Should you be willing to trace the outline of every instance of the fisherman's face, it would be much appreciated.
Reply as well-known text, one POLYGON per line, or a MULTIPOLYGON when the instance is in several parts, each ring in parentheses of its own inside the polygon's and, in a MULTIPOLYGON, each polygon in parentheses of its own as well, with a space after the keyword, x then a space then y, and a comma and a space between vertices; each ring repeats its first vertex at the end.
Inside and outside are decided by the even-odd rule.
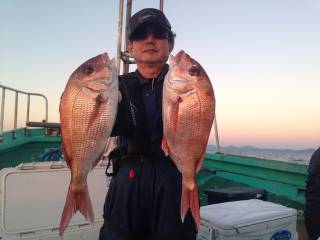
POLYGON ((172 45, 171 47, 168 40, 169 35, 168 31, 165 30, 160 27, 152 25, 147 25, 139 29, 133 34, 132 40, 129 44, 129 51, 133 56, 137 64, 143 63, 148 64, 165 64, 172 49, 172 45))

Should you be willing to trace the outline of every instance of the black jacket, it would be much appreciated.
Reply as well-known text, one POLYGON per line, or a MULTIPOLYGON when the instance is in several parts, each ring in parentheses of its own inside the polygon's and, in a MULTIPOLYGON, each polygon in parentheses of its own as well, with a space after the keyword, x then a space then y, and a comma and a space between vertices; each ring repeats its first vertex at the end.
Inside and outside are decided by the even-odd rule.
POLYGON ((122 95, 122 99, 118 106, 117 118, 111 136, 120 136, 118 143, 121 147, 128 145, 128 152, 151 154, 163 154, 161 147, 161 143, 163 134, 162 115, 162 93, 164 77, 168 71, 168 65, 165 65, 157 78, 153 79, 146 79, 137 71, 124 75, 119 76, 119 89, 122 95), (148 95, 151 90, 153 94, 153 100, 150 101, 146 96, 148 95), (153 122, 152 126, 150 126, 151 122, 153 122))
POLYGON ((313 154, 310 160, 308 171, 308 175, 306 189, 306 194, 305 196, 306 198, 305 215, 315 215, 319 217, 320 218, 319 213, 320 215, 320 148, 318 148, 313 154))

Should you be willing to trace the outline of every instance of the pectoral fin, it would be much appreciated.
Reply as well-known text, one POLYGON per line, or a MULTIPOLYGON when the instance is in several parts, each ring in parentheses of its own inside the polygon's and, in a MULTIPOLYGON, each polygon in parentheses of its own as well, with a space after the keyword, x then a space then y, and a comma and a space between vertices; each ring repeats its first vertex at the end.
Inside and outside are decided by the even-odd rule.
POLYGON ((175 105, 182 101, 182 100, 179 95, 171 95, 170 97, 170 101, 171 101, 173 105, 175 105))
POLYGON ((96 100, 100 103, 106 103, 108 100, 108 96, 107 92, 103 92, 99 94, 96 98, 96 100))

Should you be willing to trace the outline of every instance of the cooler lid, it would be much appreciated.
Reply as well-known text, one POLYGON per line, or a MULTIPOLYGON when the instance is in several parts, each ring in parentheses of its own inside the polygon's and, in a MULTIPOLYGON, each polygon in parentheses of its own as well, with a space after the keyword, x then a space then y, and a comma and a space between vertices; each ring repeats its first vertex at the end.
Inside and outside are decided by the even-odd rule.
POLYGON ((270 221, 281 218, 288 218, 294 216, 296 216, 297 212, 295 209, 290 208, 277 204, 269 202, 256 199, 249 199, 251 200, 246 200, 230 202, 215 204, 204 206, 200 208, 200 214, 201 218, 206 220, 210 222, 214 225, 222 229, 233 229, 242 227, 263 222, 270 221))
MULTIPOLYGON (((65 201, 70 180, 70 171, 66 166, 64 162, 55 162, 46 162, 42 163, 21 165, 15 168, 8 168, 0 170, 1 188, 1 228, 0 232, 11 233, 19 233, 43 231, 47 230, 58 231, 61 216, 65 201)), ((95 218, 95 222, 103 222, 102 214, 105 197, 108 187, 108 182, 105 175, 105 167, 97 166, 88 176, 88 184, 89 192, 93 207, 95 218)), ((73 216, 68 228, 77 225, 88 225, 88 223, 79 212, 73 216)))

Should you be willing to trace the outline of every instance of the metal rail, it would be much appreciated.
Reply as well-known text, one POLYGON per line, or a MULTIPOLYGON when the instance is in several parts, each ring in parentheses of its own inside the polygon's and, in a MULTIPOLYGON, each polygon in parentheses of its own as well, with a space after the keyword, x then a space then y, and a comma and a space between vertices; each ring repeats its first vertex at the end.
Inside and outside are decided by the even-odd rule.
POLYGON ((219 137, 218 131, 217 118, 216 114, 215 112, 214 123, 215 137, 217 149, 217 153, 223 153, 222 149, 221 149, 219 137))
POLYGON ((27 92, 16 89, 2 85, 0 83, 0 87, 2 90, 1 106, 0 117, 0 142, 4 141, 3 140, 3 131, 4 119, 5 101, 6 91, 11 91, 15 93, 14 117, 14 128, 12 132, 14 140, 16 138, 16 134, 18 117, 19 93, 20 94, 28 95, 27 96, 27 106, 26 125, 27 125, 29 121, 30 113, 30 96, 38 96, 44 98, 45 102, 45 122, 48 122, 48 101, 47 97, 42 94, 36 93, 27 92))
POLYGON ((129 42, 128 37, 127 27, 129 23, 131 17, 132 9, 132 0, 127 0, 126 15, 126 20, 125 37, 125 46, 124 53, 128 55, 127 61, 124 61, 123 68, 123 74, 127 74, 129 72, 130 56, 128 49, 129 42))
POLYGON ((163 11, 164 4, 164 0, 160 0, 159 7, 160 10, 163 11))
POLYGON ((118 35, 117 52, 117 57, 116 62, 118 70, 118 74, 120 74, 120 62, 121 58, 122 40, 122 34, 123 16, 123 0, 120 0, 119 3, 119 8, 118 25, 118 35))

